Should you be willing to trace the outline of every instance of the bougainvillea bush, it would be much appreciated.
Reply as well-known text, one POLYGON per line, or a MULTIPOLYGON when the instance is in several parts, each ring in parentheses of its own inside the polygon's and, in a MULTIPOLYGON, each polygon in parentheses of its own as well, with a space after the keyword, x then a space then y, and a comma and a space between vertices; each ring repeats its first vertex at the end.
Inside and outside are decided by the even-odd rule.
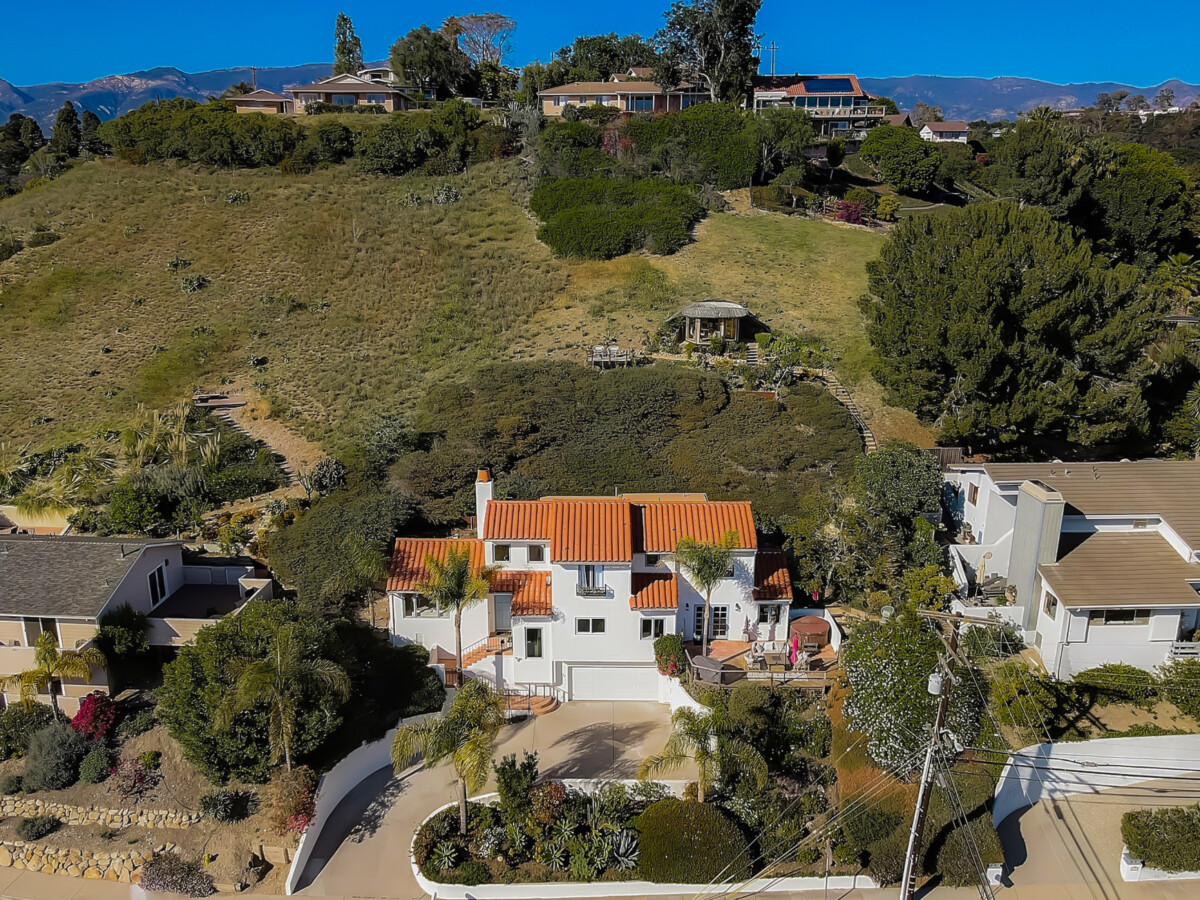
POLYGON ((668 634, 656 639, 654 645, 655 658, 658 670, 661 674, 673 677, 682 677, 688 670, 688 657, 682 637, 677 634, 668 634))
POLYGON ((106 741, 112 733, 116 719, 116 708, 110 697, 103 690, 95 690, 82 699, 77 713, 70 724, 75 731, 97 743, 106 741))
POLYGON ((272 779, 271 792, 271 821, 276 832, 280 834, 303 832, 315 819, 315 799, 318 776, 307 766, 298 766, 290 771, 282 770, 272 779))

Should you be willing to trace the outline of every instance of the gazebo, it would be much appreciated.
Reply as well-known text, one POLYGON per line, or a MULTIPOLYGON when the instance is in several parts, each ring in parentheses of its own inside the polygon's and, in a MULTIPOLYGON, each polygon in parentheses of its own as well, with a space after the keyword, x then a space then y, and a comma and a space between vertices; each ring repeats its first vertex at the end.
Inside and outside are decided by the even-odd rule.
POLYGON ((682 320, 682 340, 697 344, 705 344, 715 335, 729 342, 748 342, 754 339, 755 327, 763 325, 745 306, 726 300, 710 299, 689 305, 671 317, 670 321, 682 320))

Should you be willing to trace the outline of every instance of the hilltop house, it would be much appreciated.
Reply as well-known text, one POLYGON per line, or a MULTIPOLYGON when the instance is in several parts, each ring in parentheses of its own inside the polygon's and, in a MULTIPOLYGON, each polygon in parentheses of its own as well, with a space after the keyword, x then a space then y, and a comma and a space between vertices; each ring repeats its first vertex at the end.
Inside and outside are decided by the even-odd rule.
POLYGON ((378 105, 388 112, 409 109, 410 99, 406 89, 395 83, 348 73, 324 78, 307 85, 293 85, 286 88, 295 100, 295 112, 302 114, 306 112, 306 105, 313 103, 323 103, 340 106, 378 105))
POLYGON ((664 113, 677 111, 710 99, 709 93, 700 86, 686 82, 666 90, 651 79, 651 69, 634 67, 622 74, 614 74, 608 81, 590 82, 576 82, 539 91, 543 114, 549 117, 561 117, 567 106, 607 105, 623 113, 645 112, 650 113, 664 113))
POLYGON ((417 589, 427 573, 427 557, 443 558, 451 546, 467 551, 474 567, 498 566, 487 601, 463 613, 464 669, 503 688, 524 689, 560 699, 658 700, 661 683, 654 660, 653 641, 666 633, 699 640, 703 619, 703 597, 670 557, 682 537, 714 542, 729 530, 738 535, 728 576, 714 591, 709 614, 711 639, 785 640, 792 589, 783 552, 760 549, 749 502, 711 502, 701 494, 623 495, 612 497, 548 497, 535 501, 496 500, 490 472, 481 469, 476 484, 476 534, 471 538, 396 540, 389 583, 390 627, 395 643, 414 642, 430 648, 432 657, 451 670, 454 665, 455 632, 451 616, 439 612, 417 589))
MULTIPOLYGON (((184 561, 181 542, 60 536, 8 535, 0 537, 0 678, 34 668, 34 644, 43 632, 54 634, 58 648, 79 649, 91 643, 103 615, 127 604, 150 616, 149 644, 160 647, 176 647, 191 641, 203 625, 239 610, 249 599, 271 596, 272 580, 256 572, 255 567, 223 559, 200 565, 184 561)), ((87 680, 55 686, 64 712, 70 716, 77 710, 79 699, 94 689, 108 689, 108 674, 98 670, 87 680)), ((1 694, 5 705, 20 698, 15 688, 1 694)), ((38 698, 48 703, 48 694, 38 698)))
POLYGON ((928 122, 920 129, 919 133, 922 139, 929 142, 949 142, 968 143, 968 124, 964 121, 942 121, 940 122, 928 122))
POLYGON ((1200 461, 1145 460, 1132 462, 952 465, 946 475, 949 511, 960 524, 958 541, 951 545, 951 563, 962 594, 953 607, 967 616, 998 617, 1012 623, 1039 651, 1049 673, 1063 678, 1097 665, 1120 662, 1150 670, 1171 658, 1200 656, 1200 644, 1193 642, 1200 620, 1200 461))
POLYGON ((268 114, 287 114, 295 112, 295 103, 292 97, 262 89, 257 89, 245 94, 230 96, 228 99, 238 113, 249 113, 256 112, 268 114))
POLYGON ((887 114, 887 107, 873 103, 874 97, 863 89, 854 75, 793 75, 789 76, 756 76, 752 82, 754 111, 777 106, 791 106, 805 110, 814 121, 818 135, 825 137, 839 136, 858 139, 864 135, 866 129, 882 122, 887 114))

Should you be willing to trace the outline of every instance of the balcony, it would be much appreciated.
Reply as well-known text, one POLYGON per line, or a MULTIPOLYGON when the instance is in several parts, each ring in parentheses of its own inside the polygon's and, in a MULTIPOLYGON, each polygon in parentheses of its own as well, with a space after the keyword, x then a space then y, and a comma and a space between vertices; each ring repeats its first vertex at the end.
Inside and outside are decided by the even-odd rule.
POLYGON ((599 598, 603 598, 608 596, 608 592, 606 586, 594 586, 576 585, 576 594, 578 597, 599 598))
POLYGON ((819 108, 797 107, 815 118, 863 118, 882 117, 887 114, 885 106, 859 106, 857 107, 829 107, 819 108))

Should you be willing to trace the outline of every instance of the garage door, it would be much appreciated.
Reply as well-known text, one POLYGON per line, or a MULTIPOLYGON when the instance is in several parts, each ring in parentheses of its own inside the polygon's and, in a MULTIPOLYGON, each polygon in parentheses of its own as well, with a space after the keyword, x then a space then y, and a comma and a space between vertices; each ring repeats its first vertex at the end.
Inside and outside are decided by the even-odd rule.
POLYGON ((656 668, 652 666, 603 667, 599 666, 573 666, 570 672, 570 695, 572 700, 658 700, 658 678, 656 668))

